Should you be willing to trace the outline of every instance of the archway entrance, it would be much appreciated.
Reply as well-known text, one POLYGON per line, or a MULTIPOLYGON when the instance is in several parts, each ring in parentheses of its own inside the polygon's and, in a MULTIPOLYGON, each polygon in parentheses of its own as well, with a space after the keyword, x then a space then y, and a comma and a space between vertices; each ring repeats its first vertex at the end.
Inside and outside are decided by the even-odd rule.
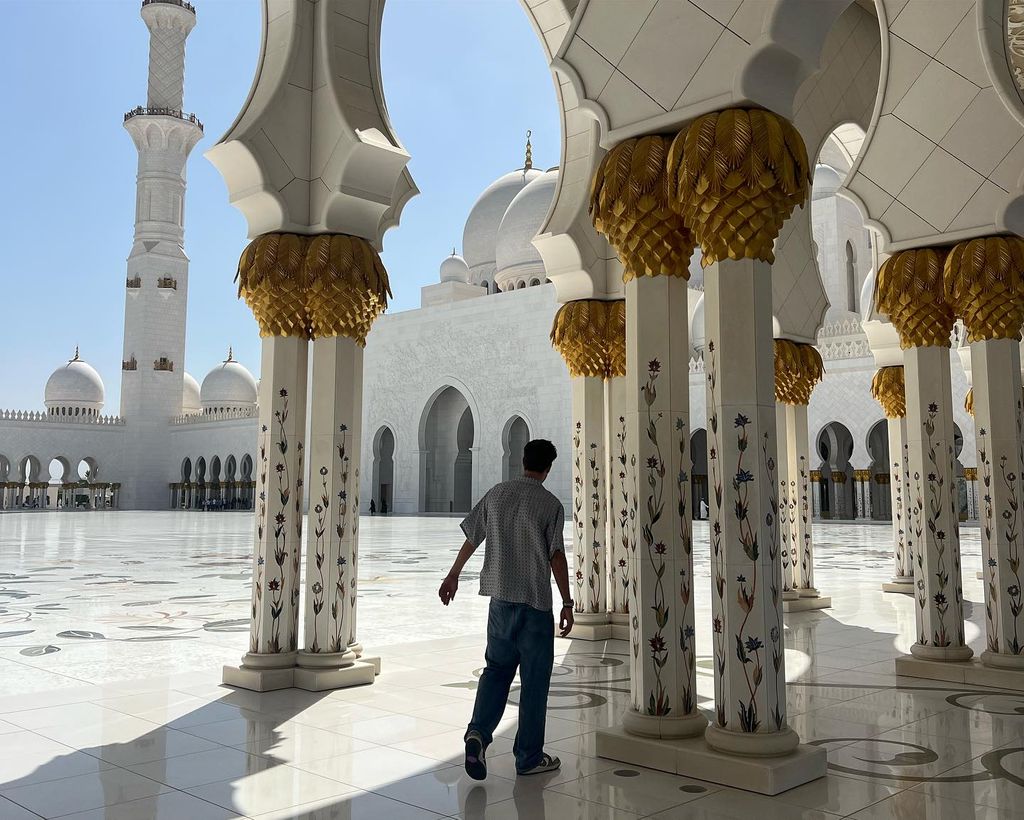
POLYGON ((707 449, 707 434, 705 429, 697 429, 690 438, 691 472, 691 518, 695 520, 707 518, 709 509, 707 449))
POLYGON ((385 426, 378 431, 374 438, 373 446, 372 489, 371 499, 375 502, 377 511, 383 514, 394 511, 394 463, 395 441, 394 433, 390 428, 385 426))
POLYGON ((420 512, 436 513, 467 512, 472 507, 474 420, 466 397, 456 388, 449 386, 441 390, 430 403, 422 426, 420 512))
POLYGON ((870 467, 870 506, 873 520, 891 520, 891 491, 890 486, 893 460, 902 459, 902 453, 890 458, 888 442, 888 423, 883 419, 873 425, 868 435, 867 447, 872 459, 870 467))
POLYGON ((852 471, 849 461, 854 449, 853 437, 846 426, 839 422, 835 421, 825 426, 818 436, 817 449, 821 460, 818 490, 820 495, 818 507, 820 518, 846 520, 854 518, 855 509, 854 505, 852 471))
POLYGON ((503 456, 502 479, 508 480, 522 476, 523 470, 523 458, 525 446, 530 441, 530 431, 523 417, 515 416, 506 423, 502 438, 503 456))

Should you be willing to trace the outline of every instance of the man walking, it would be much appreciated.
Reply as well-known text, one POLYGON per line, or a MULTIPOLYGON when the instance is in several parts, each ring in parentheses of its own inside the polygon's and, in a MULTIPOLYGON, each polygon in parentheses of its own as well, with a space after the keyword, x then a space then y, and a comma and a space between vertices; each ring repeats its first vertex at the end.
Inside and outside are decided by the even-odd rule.
POLYGON ((461 525, 466 539, 438 594, 446 607, 456 595, 460 572, 481 543, 486 542, 479 594, 491 597, 487 628, 486 667, 479 680, 472 719, 465 736, 467 773, 476 781, 486 778, 485 753, 506 706, 510 688, 518 666, 521 682, 519 701, 519 725, 514 745, 517 774, 524 775, 555 771, 560 767, 559 759, 543 752, 547 701, 554 655, 554 628, 550 579, 553 574, 563 601, 558 622, 561 636, 567 636, 574 623, 563 537, 564 512, 560 500, 542 486, 558 453, 550 440, 531 440, 524 449, 524 476, 498 484, 486 493, 461 525))

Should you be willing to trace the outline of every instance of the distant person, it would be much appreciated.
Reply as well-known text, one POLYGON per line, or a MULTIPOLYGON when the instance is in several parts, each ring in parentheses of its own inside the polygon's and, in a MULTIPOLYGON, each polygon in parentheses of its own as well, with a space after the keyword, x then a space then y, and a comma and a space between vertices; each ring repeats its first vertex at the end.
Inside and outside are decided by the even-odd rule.
POLYGON ((564 511, 558 498, 542 486, 558 453, 550 440, 531 440, 524 449, 523 476, 498 484, 486 493, 461 525, 466 538, 438 594, 445 607, 455 598, 462 569, 481 543, 486 542, 484 561, 480 576, 480 595, 491 597, 487 628, 486 667, 479 680, 472 719, 465 735, 465 770, 475 781, 486 778, 485 754, 506 706, 510 687, 518 667, 521 680, 518 729, 513 750, 518 774, 525 775, 556 771, 560 766, 559 759, 544 752, 546 708, 554 655, 554 628, 550 579, 553 574, 562 598, 559 623, 561 637, 567 636, 574 622, 563 536, 564 511))
POLYGON ((375 500, 371 498, 369 505, 369 512, 372 517, 376 514, 376 505, 375 500))
POLYGON ((381 512, 382 516, 388 515, 388 506, 386 498, 382 499, 381 506, 381 512))

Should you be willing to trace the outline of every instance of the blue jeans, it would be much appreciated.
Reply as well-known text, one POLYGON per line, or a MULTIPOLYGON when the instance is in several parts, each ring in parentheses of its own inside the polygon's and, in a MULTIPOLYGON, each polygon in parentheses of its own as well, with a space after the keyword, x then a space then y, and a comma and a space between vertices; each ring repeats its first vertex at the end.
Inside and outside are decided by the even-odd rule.
POLYGON ((487 629, 486 666, 479 679, 473 714, 467 733, 473 731, 480 733, 485 748, 492 742, 493 734, 505 710, 511 685, 518 666, 521 680, 519 696, 519 724, 513 748, 517 771, 522 772, 539 765, 543 754, 547 701, 553 664, 554 644, 554 622, 552 613, 535 609, 525 604, 507 602, 491 598, 487 629))

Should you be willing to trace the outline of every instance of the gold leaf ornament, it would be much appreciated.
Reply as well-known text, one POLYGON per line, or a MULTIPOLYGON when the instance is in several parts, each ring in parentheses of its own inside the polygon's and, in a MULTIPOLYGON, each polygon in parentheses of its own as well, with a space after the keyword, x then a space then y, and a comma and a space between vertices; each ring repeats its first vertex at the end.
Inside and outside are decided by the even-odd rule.
POLYGON ((974 417, 974 404, 973 387, 971 387, 965 397, 964 404, 964 409, 970 416, 974 417))
POLYGON ((605 155, 591 182, 590 214, 596 229, 607 237, 624 265, 624 282, 643 276, 675 276, 685 279, 689 277, 689 260, 696 243, 683 217, 672 208, 666 166, 669 138, 652 135, 626 140, 616 145, 605 155))
POLYGON ((552 346, 564 357, 571 376, 610 378, 625 375, 626 369, 625 334, 625 300, 579 300, 564 304, 556 314, 550 335, 552 346))
POLYGON ((878 369, 872 379, 871 390, 872 396, 881 406, 886 417, 890 419, 903 418, 906 414, 904 371, 903 366, 889 366, 878 369))
POLYGON ((951 248, 944 261, 944 284, 946 300, 963 320, 968 333, 967 342, 996 339, 1017 339, 1024 324, 1024 239, 1013 236, 991 236, 962 241, 951 248))
POLYGON ((819 352, 813 345, 777 338, 774 342, 775 358, 775 395, 778 402, 793 405, 808 405, 814 386, 822 380, 824 373, 823 362, 819 352))
POLYGON ((939 248, 923 248, 900 251, 889 257, 881 266, 875 284, 874 300, 878 310, 886 315, 899 334, 902 348, 935 346, 950 347, 950 336, 955 320, 953 308, 946 300, 944 288, 944 266, 947 250, 939 248))
POLYGON ((681 213, 695 234, 702 253, 702 263, 705 267, 720 260, 748 258, 774 262, 774 243, 784 223, 796 206, 803 206, 811 184, 811 174, 803 139, 793 124, 772 112, 760 109, 728 109, 699 117, 674 138, 667 161, 674 208, 681 213))
POLYGON ((391 293, 387 273, 375 249, 364 239, 343 234, 305 235, 270 233, 256 238, 246 247, 240 258, 237 278, 239 295, 251 309, 259 325, 261 336, 289 336, 305 338, 340 336, 351 338, 362 346, 373 322, 386 308, 391 293))

